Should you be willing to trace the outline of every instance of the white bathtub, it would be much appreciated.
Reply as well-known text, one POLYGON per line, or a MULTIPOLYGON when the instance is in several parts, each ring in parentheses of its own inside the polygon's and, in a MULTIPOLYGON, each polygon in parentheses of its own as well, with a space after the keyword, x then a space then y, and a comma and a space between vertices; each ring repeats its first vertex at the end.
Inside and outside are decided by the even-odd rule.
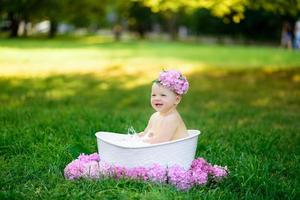
POLYGON ((189 135, 187 138, 156 144, 134 147, 130 147, 113 142, 117 141, 123 138, 129 137, 128 135, 109 132, 98 132, 95 134, 97 138, 98 151, 101 160, 114 165, 122 166, 127 167, 150 166, 155 163, 159 164, 166 167, 171 166, 176 164, 181 166, 187 170, 190 166, 195 156, 197 145, 198 137, 201 131, 195 130, 188 130, 189 135))

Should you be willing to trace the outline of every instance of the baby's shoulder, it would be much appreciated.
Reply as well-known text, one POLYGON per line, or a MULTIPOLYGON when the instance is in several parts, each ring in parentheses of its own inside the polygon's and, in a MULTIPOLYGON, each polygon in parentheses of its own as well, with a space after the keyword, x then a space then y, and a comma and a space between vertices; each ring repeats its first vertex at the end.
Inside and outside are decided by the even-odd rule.
POLYGON ((155 120, 157 118, 158 114, 158 112, 156 112, 151 115, 149 120, 150 122, 155 120))
POLYGON ((172 122, 176 122, 180 121, 180 116, 179 118, 178 114, 175 113, 165 116, 165 120, 172 123, 172 122))
POLYGON ((151 119, 156 118, 159 114, 159 112, 156 112, 152 114, 150 118, 151 119))

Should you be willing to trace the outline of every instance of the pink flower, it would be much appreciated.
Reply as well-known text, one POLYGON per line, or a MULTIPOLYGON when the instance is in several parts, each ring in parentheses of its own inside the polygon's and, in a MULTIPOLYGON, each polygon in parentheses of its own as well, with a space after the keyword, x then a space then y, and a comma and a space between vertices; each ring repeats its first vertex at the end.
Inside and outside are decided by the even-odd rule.
POLYGON ((89 162, 84 165, 85 169, 82 175, 82 177, 94 179, 100 178, 101 174, 99 166, 99 162, 95 161, 91 161, 89 162))
POLYGON ((216 165, 215 164, 212 168, 211 172, 214 177, 219 178, 224 177, 228 175, 227 168, 227 166, 223 167, 216 165))
POLYGON ((148 168, 147 173, 147 175, 149 179, 150 180, 154 182, 157 182, 162 183, 166 182, 167 178, 167 173, 166 168, 163 167, 157 164, 153 164, 152 166, 148 168))
POLYGON ((186 190, 190 188, 191 186, 191 174, 189 170, 187 171, 185 170, 181 167, 177 165, 171 166, 173 167, 168 168, 168 177, 169 183, 173 185, 179 189, 182 190, 186 190))
POLYGON ((190 169, 192 174, 192 182, 194 185, 198 185, 205 184, 207 181, 208 175, 211 175, 217 179, 227 176, 227 167, 224 168, 216 165, 212 166, 212 165, 202 158, 198 158, 193 161, 190 169))
POLYGON ((109 175, 113 177, 114 178, 118 179, 122 177, 123 177, 123 176, 125 173, 125 168, 120 166, 114 166, 112 165, 109 170, 109 175))
POLYGON ((205 184, 207 183, 209 175, 212 175, 213 179, 218 180, 223 178, 228 175, 227 167, 223 167, 216 165, 213 166, 204 159, 200 158, 194 160, 189 170, 186 170, 181 167, 177 165, 172 166, 167 169, 157 164, 153 164, 152 166, 148 167, 142 167, 128 168, 117 166, 112 165, 100 160, 99 155, 95 153, 95 154, 88 155, 80 154, 77 159, 68 164, 64 170, 64 174, 67 179, 72 180, 80 178, 98 179, 104 177, 111 177, 117 179, 123 177, 136 180, 147 180, 160 183, 169 183, 173 185, 180 190, 187 190, 193 186, 205 184))
POLYGON ((208 173, 205 171, 200 170, 202 169, 193 169, 195 170, 190 170, 191 176, 191 184, 195 185, 199 185, 206 184, 208 180, 208 173))
POLYGON ((112 169, 112 165, 109 164, 103 161, 100 161, 99 164, 99 169, 100 173, 102 176, 106 176, 108 177, 112 174, 110 174, 112 170, 111 167, 112 169))
POLYGON ((73 161, 66 166, 64 170, 64 176, 67 178, 65 179, 73 180, 81 177, 85 170, 85 167, 83 163, 78 160, 75 160, 73 161))
POLYGON ((100 161, 100 158, 98 154, 96 153, 90 155, 80 154, 78 158, 67 165, 64 170, 64 174, 66 178, 72 180, 77 179, 84 176, 90 176, 90 171, 93 177, 99 172, 98 161, 100 161))
POLYGON ((148 179, 147 172, 147 168, 143 167, 134 167, 136 168, 131 168, 125 169, 125 177, 133 179, 146 180, 148 179))
POLYGON ((187 80, 179 71, 173 70, 167 70, 169 71, 164 71, 160 73, 159 78, 155 81, 157 82, 173 91, 178 94, 181 95, 185 94, 188 90, 189 86, 189 84, 187 80))
POLYGON ((78 160, 79 160, 83 162, 96 161, 100 161, 100 158, 98 154, 96 153, 94 153, 89 155, 81 154, 79 155, 78 160))

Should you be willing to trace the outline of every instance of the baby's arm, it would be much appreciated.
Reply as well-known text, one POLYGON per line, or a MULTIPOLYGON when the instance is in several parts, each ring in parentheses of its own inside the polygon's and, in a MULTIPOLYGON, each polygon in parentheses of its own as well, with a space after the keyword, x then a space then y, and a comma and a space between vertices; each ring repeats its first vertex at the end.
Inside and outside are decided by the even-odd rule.
POLYGON ((177 127, 178 129, 178 123, 179 125, 178 119, 175 117, 170 117, 165 119, 163 120, 166 120, 162 124, 157 131, 156 133, 155 131, 155 136, 144 140, 144 142, 150 143, 152 144, 164 142, 170 141, 176 132, 177 127))
POLYGON ((151 129, 152 123, 152 121, 151 123, 154 114, 153 113, 149 120, 147 126, 144 131, 143 131, 139 133, 138 132, 138 136, 142 137, 143 136, 151 129))

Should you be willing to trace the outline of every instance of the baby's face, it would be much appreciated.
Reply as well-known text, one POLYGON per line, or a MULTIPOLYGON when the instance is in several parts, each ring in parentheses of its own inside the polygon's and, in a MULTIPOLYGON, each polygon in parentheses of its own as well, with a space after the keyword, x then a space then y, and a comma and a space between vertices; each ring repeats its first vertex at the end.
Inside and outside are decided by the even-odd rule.
POLYGON ((169 89, 165 87, 160 85, 160 84, 155 83, 152 85, 151 98, 151 104, 154 109, 158 112, 162 113, 166 113, 167 112, 173 108, 180 102, 181 98, 181 97, 169 89))

